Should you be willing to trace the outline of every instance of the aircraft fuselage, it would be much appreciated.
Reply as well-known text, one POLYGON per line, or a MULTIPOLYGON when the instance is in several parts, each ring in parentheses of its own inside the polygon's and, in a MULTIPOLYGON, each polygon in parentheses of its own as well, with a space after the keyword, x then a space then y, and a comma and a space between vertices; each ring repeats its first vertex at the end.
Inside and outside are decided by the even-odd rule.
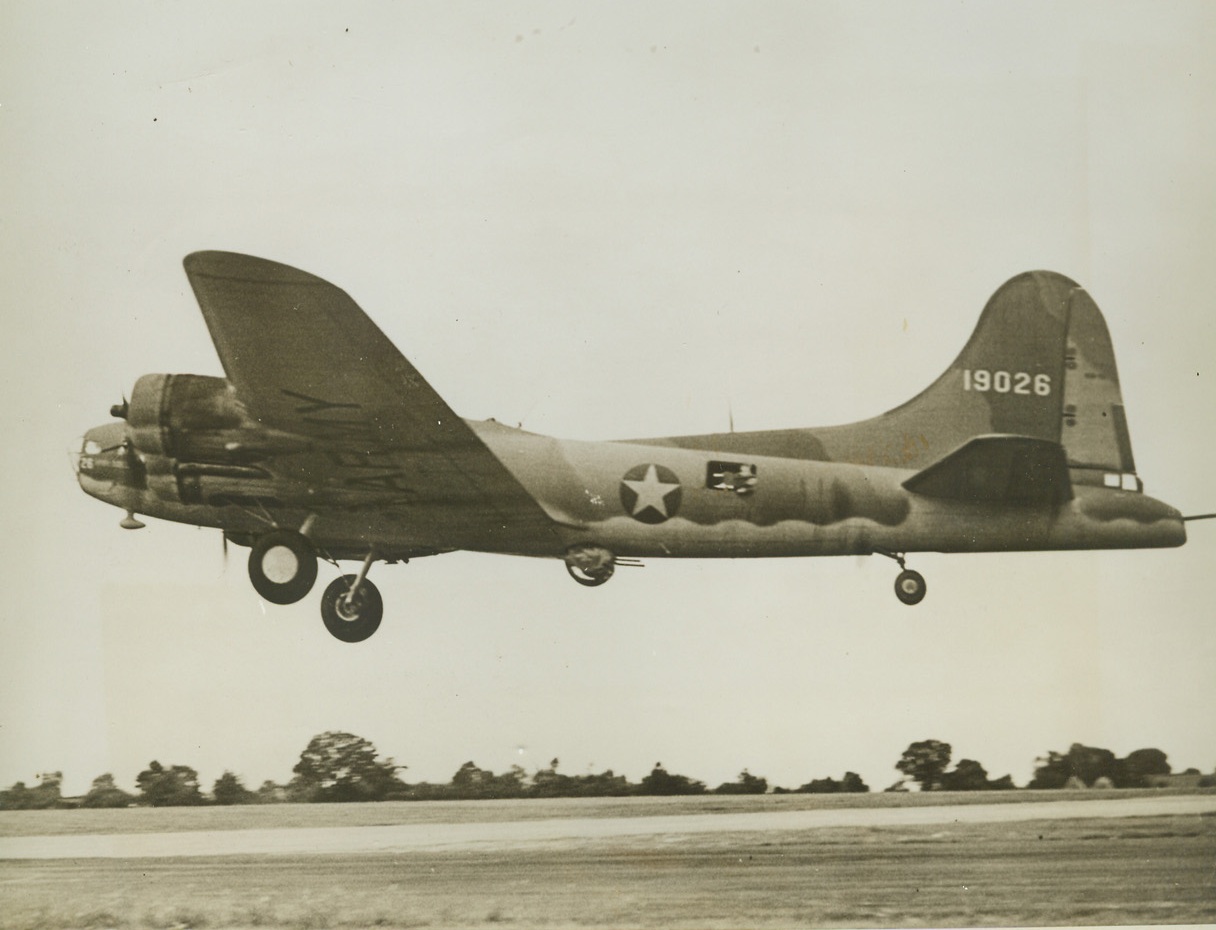
MULTIPOLYGON (((465 421, 555 522, 559 535, 512 532, 508 526, 491 535, 464 524, 439 503, 412 503, 408 475, 370 465, 362 481, 386 489, 379 503, 341 509, 342 489, 273 480, 260 494, 284 501, 275 518, 286 525, 299 525, 309 513, 319 513, 312 532, 319 548, 357 552, 374 538, 381 551, 405 557, 461 549, 558 558, 573 545, 599 544, 624 557, 797 557, 921 551, 962 552, 1168 547, 1185 543, 1185 527, 1177 510, 1137 491, 1078 484, 1073 499, 1055 507, 975 503, 918 496, 901 486, 914 472, 908 469, 701 451, 634 443, 561 440, 486 421, 465 421)), ((86 492, 115 506, 161 519, 226 529, 235 535, 259 530, 265 520, 255 507, 167 501, 139 483, 116 451, 81 455, 80 483, 86 492)), ((120 443, 121 423, 91 431, 89 439, 102 448, 120 443)))

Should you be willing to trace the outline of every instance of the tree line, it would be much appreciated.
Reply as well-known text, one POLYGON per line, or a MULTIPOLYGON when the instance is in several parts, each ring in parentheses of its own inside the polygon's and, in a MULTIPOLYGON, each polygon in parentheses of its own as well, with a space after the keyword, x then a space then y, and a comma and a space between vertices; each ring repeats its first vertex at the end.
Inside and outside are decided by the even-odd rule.
MULTIPOLYGON (((89 791, 81 798, 64 798, 61 792, 62 772, 40 774, 38 784, 29 788, 22 781, 0 792, 0 809, 38 809, 64 807, 113 808, 133 806, 190 806, 293 802, 316 803, 397 800, 421 801, 526 798, 659 796, 714 794, 769 794, 769 781, 743 770, 735 780, 710 789, 703 781, 667 771, 660 762, 637 784, 609 770, 596 774, 572 775, 559 772, 559 759, 529 775, 520 765, 497 774, 470 761, 463 764, 447 783, 407 782, 401 775, 407 768, 381 756, 370 741, 348 732, 328 731, 314 737, 300 755, 291 780, 282 785, 268 780, 255 790, 246 786, 237 774, 226 770, 205 794, 196 769, 183 765, 165 766, 155 760, 135 778, 135 793, 122 789, 108 773, 95 778, 89 791)), ((1067 753, 1050 752, 1039 760, 1029 788, 1094 787, 1145 787, 1151 776, 1171 773, 1165 753, 1155 749, 1136 750, 1121 760, 1108 750, 1073 744, 1067 753)), ((992 780, 979 762, 962 758, 950 769, 952 746, 937 739, 911 743, 894 767, 905 776, 885 790, 904 791, 911 780, 923 791, 999 790, 1016 788, 1009 774, 992 780)), ((871 791, 858 774, 847 771, 842 778, 815 778, 796 788, 773 787, 771 793, 862 793, 871 791)), ((1216 783, 1215 776, 1203 776, 1208 786, 1216 783)))
MULTIPOLYGON (((1153 786, 1155 777, 1172 775, 1172 769, 1166 754, 1155 748, 1137 749, 1121 759, 1109 750, 1073 743, 1067 753, 1052 751, 1037 759, 1034 775, 1026 787, 1030 789, 1091 788, 1144 788, 1153 786)), ((955 791, 1012 789, 1016 787, 1009 774, 992 781, 979 761, 967 759, 958 760, 953 770, 949 770, 952 748, 949 744, 934 739, 911 743, 895 767, 924 791, 940 790, 955 791)), ((1216 787, 1216 773, 1196 778, 1197 787, 1216 787)), ((1200 776, 1198 769, 1189 769, 1182 774, 1200 776)), ((886 790, 901 790, 901 781, 886 790)))

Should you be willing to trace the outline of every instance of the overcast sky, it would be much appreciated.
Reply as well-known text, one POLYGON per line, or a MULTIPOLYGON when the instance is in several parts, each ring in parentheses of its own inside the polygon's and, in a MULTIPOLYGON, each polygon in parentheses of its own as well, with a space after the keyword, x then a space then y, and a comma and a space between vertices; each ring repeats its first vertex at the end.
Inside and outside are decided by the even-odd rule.
POLYGON ((136 534, 118 529, 121 514, 77 490, 67 455, 143 372, 222 373, 179 261, 199 248, 244 251, 308 269, 347 290, 460 414, 590 440, 726 429, 816 426, 865 418, 909 399, 948 366, 998 285, 1027 268, 1055 269, 1086 285, 1104 312, 1114 339, 1137 464, 1149 492, 1190 514, 1215 511, 1216 341, 1216 7, 1210 3, 11 3, 0 7, 0 264, 3 300, 3 602, 0 641, 0 786, 60 768, 72 793, 109 771, 127 788, 151 759, 198 768, 206 789, 228 767, 250 784, 286 779, 310 736, 330 728, 356 732, 408 767, 406 780, 447 780, 463 762, 532 770, 559 756, 568 774, 612 768, 638 781, 656 761, 715 785, 747 769, 785 787, 853 770, 881 790, 909 742, 933 737, 1023 784, 1038 756, 1078 741, 1116 751, 1161 747, 1176 767, 1216 768, 1216 639, 1211 592, 1216 524, 1194 524, 1185 549, 1144 552, 913 556, 930 592, 914 610, 893 597, 894 563, 876 558, 650 563, 595 590, 574 585, 560 563, 461 553, 373 570, 387 607, 376 637, 356 647, 327 636, 313 595, 294 607, 263 606, 248 584, 242 549, 224 566, 218 532, 156 522, 136 534))

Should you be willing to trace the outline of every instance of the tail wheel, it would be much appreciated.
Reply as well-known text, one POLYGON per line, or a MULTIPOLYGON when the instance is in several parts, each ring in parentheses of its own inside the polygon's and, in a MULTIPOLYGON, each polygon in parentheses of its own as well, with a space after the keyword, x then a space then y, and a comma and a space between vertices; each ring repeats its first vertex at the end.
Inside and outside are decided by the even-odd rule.
POLYGON ((298 602, 311 591, 317 576, 317 562, 315 549, 307 538, 296 532, 287 530, 276 530, 257 537, 252 544, 248 567, 251 583, 260 596, 274 604, 284 605, 298 602))
POLYGON ((383 614, 383 601, 377 588, 365 577, 357 587, 353 587, 359 579, 359 575, 347 574, 336 579, 327 586, 321 598, 321 614, 327 630, 338 640, 349 643, 361 642, 373 635, 380 625, 383 614))
POLYGON ((917 604, 926 596, 926 584, 922 575, 914 570, 904 570, 897 576, 894 587, 896 595, 901 602, 909 606, 917 604))

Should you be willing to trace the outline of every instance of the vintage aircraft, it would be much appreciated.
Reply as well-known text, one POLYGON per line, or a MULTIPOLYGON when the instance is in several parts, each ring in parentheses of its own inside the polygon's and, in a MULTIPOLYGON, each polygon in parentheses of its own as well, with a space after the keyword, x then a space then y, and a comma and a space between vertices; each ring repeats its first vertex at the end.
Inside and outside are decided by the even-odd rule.
POLYGON ((360 569, 333 580, 321 598, 325 627, 342 642, 362 642, 379 628, 382 598, 367 576, 371 566, 462 549, 561 559, 576 582, 596 587, 641 558, 884 555, 899 562, 895 593, 907 605, 925 597, 925 579, 905 566, 906 553, 1170 547, 1186 542, 1180 512, 1144 494, 1135 468, 1110 338, 1101 313, 1086 291, 1058 273, 1035 271, 1012 278, 991 297, 967 345, 945 373, 911 401, 875 418, 849 425, 602 442, 566 441, 456 415, 345 292, 318 277, 274 261, 210 250, 187 255, 183 263, 228 378, 156 374, 139 377, 130 398, 110 410, 119 421, 88 430, 78 462, 78 482, 87 493, 126 511, 123 528, 141 528, 136 514, 222 529, 226 540, 251 547, 248 572, 256 592, 274 604, 290 604, 307 596, 317 577, 317 561, 360 560, 360 569))

